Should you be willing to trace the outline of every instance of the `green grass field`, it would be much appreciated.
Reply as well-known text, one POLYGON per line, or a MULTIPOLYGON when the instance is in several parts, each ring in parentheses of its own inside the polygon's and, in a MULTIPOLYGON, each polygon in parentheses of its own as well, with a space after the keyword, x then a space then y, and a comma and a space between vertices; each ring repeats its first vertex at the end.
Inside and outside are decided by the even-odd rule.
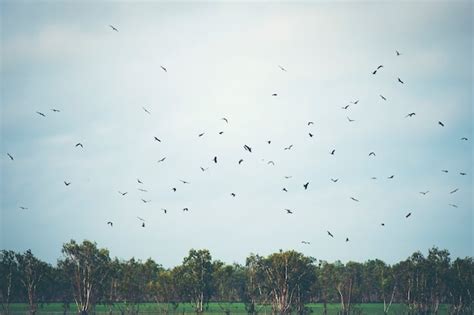
MULTIPOLYGON (((222 307, 230 309, 232 314, 247 314, 243 303, 224 303, 220 305, 217 303, 209 303, 205 313, 220 314, 224 314, 222 307)), ((159 304, 155 303, 141 303, 139 306, 140 313, 163 313, 167 308, 172 313, 173 307, 164 303, 159 304)), ((377 303, 372 304, 356 304, 352 307, 360 312, 360 314, 366 314, 370 315, 383 314, 383 304, 377 303)), ((64 309, 62 303, 40 304, 38 311, 38 315, 44 315, 62 313, 64 309)), ((195 314, 192 304, 184 303, 179 305, 174 314, 195 314)), ((11 311, 18 314, 28 312, 27 304, 19 303, 11 304, 11 311)), ((405 305, 401 304, 394 304, 391 308, 389 314, 397 315, 406 313, 405 305)), ((307 306, 312 310, 312 314, 323 314, 323 304, 308 304, 307 306)), ((340 308, 340 304, 328 304, 328 315, 337 315, 340 308)), ((108 314, 108 306, 104 305, 97 305, 95 310, 99 315, 108 314)), ((115 304, 112 309, 114 314, 120 314, 120 309, 125 309, 125 304, 115 304)), ((269 305, 261 307, 259 314, 271 314, 271 307, 269 305)), ((75 314, 76 311, 75 304, 71 302, 68 314, 75 314)), ((447 305, 441 305, 439 315, 447 314, 447 305)))

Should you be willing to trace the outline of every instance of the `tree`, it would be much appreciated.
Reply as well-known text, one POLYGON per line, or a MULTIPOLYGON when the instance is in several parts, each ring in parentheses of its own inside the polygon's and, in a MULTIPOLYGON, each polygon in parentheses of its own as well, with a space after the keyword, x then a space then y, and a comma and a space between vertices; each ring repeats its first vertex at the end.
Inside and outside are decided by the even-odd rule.
POLYGON ((245 272, 245 281, 244 302, 246 310, 250 314, 254 314, 258 313, 261 307, 269 301, 270 294, 264 283, 265 277, 263 266, 263 257, 258 255, 252 254, 246 259, 245 272), (260 304, 260 308, 257 306, 260 304))
POLYGON ((242 300, 245 288, 245 277, 244 268, 238 264, 230 265, 226 265, 219 261, 213 263, 214 298, 223 312, 227 315, 231 313, 232 305, 234 303, 242 300))
POLYGON ((38 259, 32 254, 31 250, 27 250, 24 254, 16 254, 16 259, 18 263, 19 278, 21 283, 27 294, 28 299, 29 311, 30 314, 35 314, 37 310, 37 303, 36 299, 37 289, 41 282, 48 268, 48 265, 38 259))
POLYGON ((78 310, 82 315, 87 315, 90 309, 96 301, 99 285, 107 276, 110 259, 108 250, 104 249, 98 249, 97 244, 86 240, 81 244, 76 243, 73 239, 70 242, 63 245, 62 251, 64 258, 58 262, 58 265, 63 271, 68 278, 71 286, 75 303, 78 310))
POLYGON ((2 250, 0 252, 0 302, 2 309, 2 313, 6 314, 10 314, 10 307, 11 299, 15 292, 17 288, 15 284, 15 279, 18 273, 18 265, 14 251, 2 250))

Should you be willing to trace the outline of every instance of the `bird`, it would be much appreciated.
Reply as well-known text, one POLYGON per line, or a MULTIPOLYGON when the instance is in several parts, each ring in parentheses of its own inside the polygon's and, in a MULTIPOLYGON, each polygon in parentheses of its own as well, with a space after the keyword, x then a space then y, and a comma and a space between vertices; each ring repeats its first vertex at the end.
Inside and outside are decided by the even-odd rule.
POLYGON ((51 110, 50 108, 51 111, 56 112, 60 112, 60 110, 52 108, 51 110))
POLYGON ((238 161, 239 166, 244 160, 242 159, 241 159, 238 161))
POLYGON ((167 69, 163 66, 160 65, 161 69, 165 72, 167 72, 167 69))
POLYGON ((223 131, 221 131, 220 130, 219 135, 221 135, 225 132, 223 131))
POLYGON ((175 193, 177 190, 174 186, 172 189, 175 193))
POLYGON ((252 152, 252 148, 247 145, 242 146, 244 147, 244 149, 250 152, 252 152))
POLYGON ((289 145, 289 146, 284 148, 284 150, 291 150, 291 149, 293 146, 293 144, 289 145))
POLYGON ((213 159, 214 163, 217 163, 217 157, 216 155, 213 159))
POLYGON ((148 203, 152 201, 150 200, 141 199, 143 203, 148 203))
POLYGON ((314 135, 312 133, 308 133, 310 137, 313 137, 314 135))
POLYGON ((271 95, 276 97, 277 95, 277 93, 274 93, 271 95))
POLYGON ((346 242, 349 242, 349 238, 346 237, 346 242))
POLYGON ((289 191, 285 188, 284 188, 281 190, 287 192, 289 191))
POLYGON ((359 202, 359 200, 353 197, 350 197, 350 199, 352 199, 354 201, 359 202))
POLYGON ((459 207, 455 204, 449 204, 449 206, 456 208, 457 208, 459 207))
POLYGON ((145 107, 142 107, 142 108, 146 113, 151 114, 145 107))
POLYGON ((79 147, 79 145, 82 149, 83 148, 83 144, 81 143, 77 143, 75 146, 75 147, 79 147))
POLYGON ((272 161, 268 161, 267 164, 271 164, 274 165, 276 164, 272 161))
POLYGON ((167 209, 163 208, 161 208, 163 211, 165 215, 167 213, 167 209))
POLYGON ((372 180, 376 180, 378 178, 376 177, 371 177, 372 180))
POLYGON ((448 170, 441 170, 442 172, 447 173, 448 173, 448 170))
POLYGON ((143 184, 143 182, 139 179, 137 179, 137 181, 139 184, 143 184))
POLYGON ((338 181, 338 178, 335 179, 331 178, 331 181, 335 183, 338 181))
POLYGON ((384 65, 380 65, 375 69, 377 70, 381 69, 383 66, 384 65))
POLYGON ((400 56, 402 54, 397 50, 395 51, 397 56, 400 56))
POLYGON ((359 101, 360 100, 356 100, 356 101, 350 103, 357 105, 359 101))
POLYGON ((420 194, 425 195, 429 193, 429 191, 423 191, 425 192, 421 191, 423 192, 419 192, 420 194))
POLYGON ((110 28, 115 31, 118 32, 118 29, 113 26, 114 25, 109 25, 110 28))
POLYGON ((405 84, 404 83, 398 76, 398 82, 400 82, 401 84, 405 84))
POLYGON ((44 113, 36 111, 36 113, 40 115, 41 116, 46 117, 46 115, 44 113))
POLYGON ((459 174, 463 176, 468 174, 464 172, 460 172, 459 174))
POLYGON ((28 210, 28 208, 23 206, 18 207, 23 210, 28 210))
POLYGON ((155 136, 154 135, 154 140, 160 142, 161 142, 161 140, 155 136))
POLYGON ((106 223, 111 226, 112 228, 113 226, 113 222, 109 221, 106 223))
POLYGON ((64 181, 64 183, 67 187, 68 186, 72 183, 70 182, 68 182, 64 181))
POLYGON ((394 177, 394 175, 392 175, 387 178, 388 179, 393 179, 394 177))
POLYGON ((355 120, 350 118, 347 116, 348 121, 350 122, 354 122, 355 120))
POLYGON ((286 72, 287 70, 283 67, 280 65, 277 66, 281 69, 281 70, 286 72))
POLYGON ((459 140, 467 141, 469 139, 467 137, 463 137, 459 140))
POLYGON ((207 168, 200 167, 200 168, 203 172, 207 170, 209 167, 207 168))
POLYGON ((372 73, 374 76, 377 72, 377 70, 374 70, 372 73))
POLYGON ((412 213, 410 211, 405 217, 407 218, 411 216, 412 213))
POLYGON ((179 180, 184 184, 191 184, 189 182, 184 180, 179 180))
POLYGON ((348 105, 340 107, 345 110, 347 110, 350 106, 351 105, 348 105))
POLYGON ((7 152, 7 156, 13 161, 14 159, 12 155, 8 153, 7 152))
POLYGON ((329 153, 332 155, 336 154, 335 153, 335 149, 334 149, 329 153))
POLYGON ((186 207, 182 209, 184 210, 182 211, 188 211, 190 210, 186 207))
POLYGON ((371 152, 370 151, 369 156, 376 156, 375 152, 371 152))
POLYGON ((164 161, 165 161, 166 157, 164 157, 159 160, 156 162, 160 163, 164 161))
POLYGON ((460 189, 457 188, 453 190, 449 193, 452 194, 456 192, 460 189))
POLYGON ((271 144, 271 140, 268 140, 267 143, 270 144, 271 144))
POLYGON ((438 124, 443 127, 445 126, 444 123, 443 123, 440 121, 438 121, 438 124))
POLYGON ((415 115, 417 114, 414 112, 411 113, 407 114, 405 117, 405 118, 414 116, 415 115))
POLYGON ((139 189, 137 190, 144 192, 149 192, 145 189, 137 188, 139 189))
POLYGON ((141 221, 146 221, 142 218, 137 216, 137 220, 138 219, 141 221))
POLYGON ((311 243, 307 241, 305 241, 304 240, 300 242, 303 244, 309 245, 311 243))
POLYGON ((123 196, 124 196, 129 192, 123 192, 123 193, 120 191, 117 192, 123 196))
POLYGON ((228 123, 228 119, 224 117, 220 119, 223 120, 227 123, 228 123))
POLYGON ((381 223, 381 226, 385 226, 385 224, 383 223, 381 223))
POLYGON ((286 210, 287 214, 293 214, 292 210, 290 209, 283 209, 286 210))
POLYGON ((379 96, 385 101, 387 100, 386 97, 385 97, 382 95, 379 96))
POLYGON ((143 229, 145 226, 145 222, 142 222, 142 225, 141 225, 143 229))
POLYGON ((327 231, 327 233, 330 237, 334 238, 333 234, 329 231, 327 231))
POLYGON ((313 125, 315 123, 313 121, 309 121, 307 124, 309 127, 309 125, 313 125))
POLYGON ((236 197, 236 194, 235 193, 231 193, 232 198, 233 197, 236 197))
POLYGON ((284 176, 285 179, 289 179, 293 177, 291 176, 284 176))
POLYGON ((308 182, 303 185, 303 186, 306 191, 308 188, 309 182, 308 182))
POLYGON ((198 133, 198 137, 202 137, 205 133, 200 133, 199 135, 198 133))

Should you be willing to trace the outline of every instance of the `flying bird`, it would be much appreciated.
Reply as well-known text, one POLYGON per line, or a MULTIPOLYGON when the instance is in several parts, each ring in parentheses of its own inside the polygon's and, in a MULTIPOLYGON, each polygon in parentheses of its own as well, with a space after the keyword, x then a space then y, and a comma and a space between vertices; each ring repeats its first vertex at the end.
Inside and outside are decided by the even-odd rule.
POLYGON ((277 93, 274 93, 271 95, 276 97, 277 95, 277 93))
POLYGON ((315 123, 313 121, 309 121, 307 124, 309 127, 309 125, 313 125, 315 123))
POLYGON ((397 56, 400 56, 402 54, 400 52, 396 50, 397 51, 395 51, 397 56))
POLYGON ((123 192, 123 193, 120 191, 117 192, 123 196, 124 196, 129 192, 123 192))
POLYGON ((113 222, 109 221, 106 223, 111 226, 112 228, 113 226, 113 222))
POLYGON ((352 199, 354 201, 359 202, 359 200, 353 197, 350 197, 350 199, 352 199))
POLYGON ((356 100, 356 101, 350 103, 357 105, 359 101, 360 100, 356 100))
POLYGON ((329 153, 332 155, 336 154, 335 153, 335 149, 334 149, 329 153))
POLYGON ((349 242, 349 238, 346 237, 346 242, 349 242))
POLYGON ((186 207, 187 208, 183 208, 183 211, 188 211, 190 210, 186 207))
POLYGON ((308 182, 303 185, 303 186, 306 191, 308 188, 309 182, 308 182))
POLYGON ((440 121, 438 121, 438 124, 443 127, 446 126, 440 121))
POLYGON ((143 182, 139 179, 137 179, 137 181, 139 184, 143 184, 143 182))
POLYGON ((292 210, 290 209, 283 209, 286 210, 287 214, 293 214, 292 210))
POLYGON ((385 224, 383 223, 381 223, 381 226, 385 226, 385 224))
POLYGON ((250 152, 252 152, 252 148, 247 145, 242 146, 244 147, 244 149, 250 152))
POLYGON ((441 170, 442 172, 447 173, 448 173, 448 170, 441 170))
POLYGON ((287 192, 289 191, 285 188, 284 188, 281 190, 287 192))
POLYGON ((184 184, 190 184, 190 183, 184 180, 179 180, 184 184))
POLYGON ((56 109, 52 108, 54 109, 50 109, 51 111, 56 112, 60 112, 60 110, 56 109))
POLYGON ((149 192, 145 189, 137 188, 139 189, 137 190, 144 192, 149 192))
POLYGON ((312 133, 308 133, 310 137, 313 137, 314 135, 312 133))
POLYGON ((351 105, 348 105, 340 107, 345 110, 347 110, 350 106, 351 105))
POLYGON ((220 119, 223 120, 227 123, 228 123, 228 119, 224 117, 220 119))
POLYGON ((355 120, 350 118, 347 116, 346 116, 349 122, 354 122, 355 120))
POLYGON ((304 240, 300 242, 303 244, 309 245, 311 243, 307 241, 305 241, 304 240))
POLYGON ((142 218, 137 216, 137 220, 138 219, 141 221, 146 221, 142 218))
POLYGON ((145 226, 145 222, 142 222, 142 225, 141 225, 143 229, 145 226))
POLYGON ((329 231, 327 231, 327 233, 330 237, 334 238, 333 234, 329 231))
POLYGON ((387 178, 389 179, 393 179, 394 177, 394 175, 392 175, 387 178))
POLYGON ((164 157, 159 160, 156 162, 160 163, 164 161, 165 161, 166 157, 164 157))
POLYGON ((459 207, 455 204, 449 204, 449 206, 456 208, 457 208, 459 207))
POLYGON ((167 72, 167 70, 164 66, 160 66, 163 71, 166 72, 167 72))
POLYGON ((209 167, 207 168, 200 167, 200 168, 203 172, 207 170, 209 167))
POLYGON ((213 159, 214 163, 217 163, 217 157, 216 155, 213 159))
POLYGON ((205 133, 200 133, 199 135, 198 133, 198 137, 202 137, 205 133))
POLYGON ((118 29, 113 26, 114 25, 109 25, 110 28, 115 31, 118 32, 118 29))
POLYGON ((154 140, 160 142, 161 142, 161 140, 155 136, 154 135, 154 140))
POLYGON ((70 182, 68 182, 64 181, 64 183, 67 187, 68 186, 72 183, 70 182))
POLYGON ((370 151, 369 156, 376 156, 375 152, 371 152, 370 151))
POLYGON ((241 159, 238 161, 239 166, 244 160, 242 159, 241 159))
POLYGON ((46 117, 46 115, 44 113, 36 111, 36 113, 40 115, 41 116, 46 117))
POLYGON ((381 69, 383 66, 384 65, 380 65, 375 69, 377 70, 381 69))
POLYGON ((18 207, 23 210, 28 210, 28 208, 23 206, 18 207))
POLYGON ((399 83, 404 84, 404 82, 399 78, 398 77, 398 82, 401 82, 399 83))
POLYGON ((426 192, 421 191, 423 192, 419 192, 420 194, 425 195, 429 193, 429 191, 424 191, 426 192))
POLYGON ((386 97, 385 97, 382 95, 379 96, 385 101, 387 100, 386 97))
POLYGON ((83 148, 83 144, 81 143, 77 143, 75 146, 75 147, 79 147, 79 145, 82 149, 83 148))
POLYGON ((165 215, 167 213, 167 209, 163 208, 161 208, 163 211, 165 215))
POLYGON ((417 113, 413 112, 408 114, 405 116, 405 118, 415 116, 416 114, 417 113))
POLYGON ((452 194, 456 192, 460 189, 457 188, 453 190, 449 193, 452 194))
POLYGON ((277 66, 281 69, 281 70, 286 72, 287 70, 280 65, 277 66))
POLYGON ((235 193, 231 193, 232 198, 233 197, 236 197, 236 194, 235 193))
POLYGON ((410 211, 405 217, 407 218, 411 216, 412 213, 410 211))
POLYGON ((174 186, 172 189, 175 193, 177 190, 174 186))
POLYGON ((220 130, 219 135, 221 135, 225 132, 223 131, 221 131, 220 130))
POLYGON ((293 146, 293 144, 289 145, 289 146, 284 148, 284 150, 291 150, 291 149, 293 146))
POLYGON ((285 179, 289 179, 293 177, 291 176, 284 176, 285 179))
POLYGON ((151 114, 145 107, 142 107, 142 108, 146 113, 151 114))
POLYGON ((338 178, 335 179, 331 178, 331 181, 335 183, 338 181, 338 178))
POLYGON ((469 138, 463 137, 459 140, 462 140, 467 141, 468 139, 469 138))
POLYGON ((268 140, 267 143, 270 144, 271 144, 271 140, 268 140))
POLYGON ((464 172, 460 172, 459 174, 463 176, 468 174, 464 172))
POLYGON ((267 164, 271 164, 274 165, 276 164, 272 161, 268 161, 267 164))
POLYGON ((148 203, 152 201, 150 200, 141 199, 143 203, 148 203))
POLYGON ((7 152, 7 156, 13 161, 14 159, 12 155, 8 153, 7 152))

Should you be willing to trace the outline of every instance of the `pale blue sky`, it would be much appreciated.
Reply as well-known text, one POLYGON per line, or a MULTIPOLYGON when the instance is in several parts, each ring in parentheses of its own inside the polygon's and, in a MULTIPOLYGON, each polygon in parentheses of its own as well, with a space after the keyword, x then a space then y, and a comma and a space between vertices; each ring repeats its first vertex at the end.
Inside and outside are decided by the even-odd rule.
POLYGON ((190 248, 208 248, 215 259, 242 263, 251 252, 265 255, 280 249, 294 249, 322 260, 365 260, 377 257, 391 263, 434 245, 449 249, 453 256, 473 256, 472 139, 473 104, 472 89, 472 2, 308 2, 297 4, 253 3, 154 3, 2 2, 1 7, 1 248, 22 251, 30 248, 42 259, 55 263, 64 241, 90 239, 110 249, 112 256, 145 258, 150 257, 167 267, 179 264, 190 248), (137 215, 146 219, 146 229, 141 228, 137 215), (385 65, 375 76, 370 73, 380 64, 385 65), (254 148, 252 154, 243 150, 244 143, 254 148), (285 214, 285 207, 294 210, 294 215, 285 214), (291 143, 295 146, 289 151, 282 150, 291 143), (346 110, 340 108, 359 99, 346 110), (327 236, 326 229, 336 236, 332 239, 327 236), (425 197, 418 192, 430 190, 425 197), (84 149, 74 147, 80 141, 84 149), (113 229, 105 223, 113 220, 113 229), (192 183, 184 186, 179 179, 192 183), (405 118, 412 111, 417 116, 405 118), (372 150, 377 157, 367 157, 372 150), (218 165, 211 162, 218 155, 218 165), (72 181, 67 188, 62 181, 72 181), (199 166, 210 168, 203 173, 199 166), (121 197, 117 191, 129 192, 121 197), (309 181, 308 191, 302 188, 309 181))

